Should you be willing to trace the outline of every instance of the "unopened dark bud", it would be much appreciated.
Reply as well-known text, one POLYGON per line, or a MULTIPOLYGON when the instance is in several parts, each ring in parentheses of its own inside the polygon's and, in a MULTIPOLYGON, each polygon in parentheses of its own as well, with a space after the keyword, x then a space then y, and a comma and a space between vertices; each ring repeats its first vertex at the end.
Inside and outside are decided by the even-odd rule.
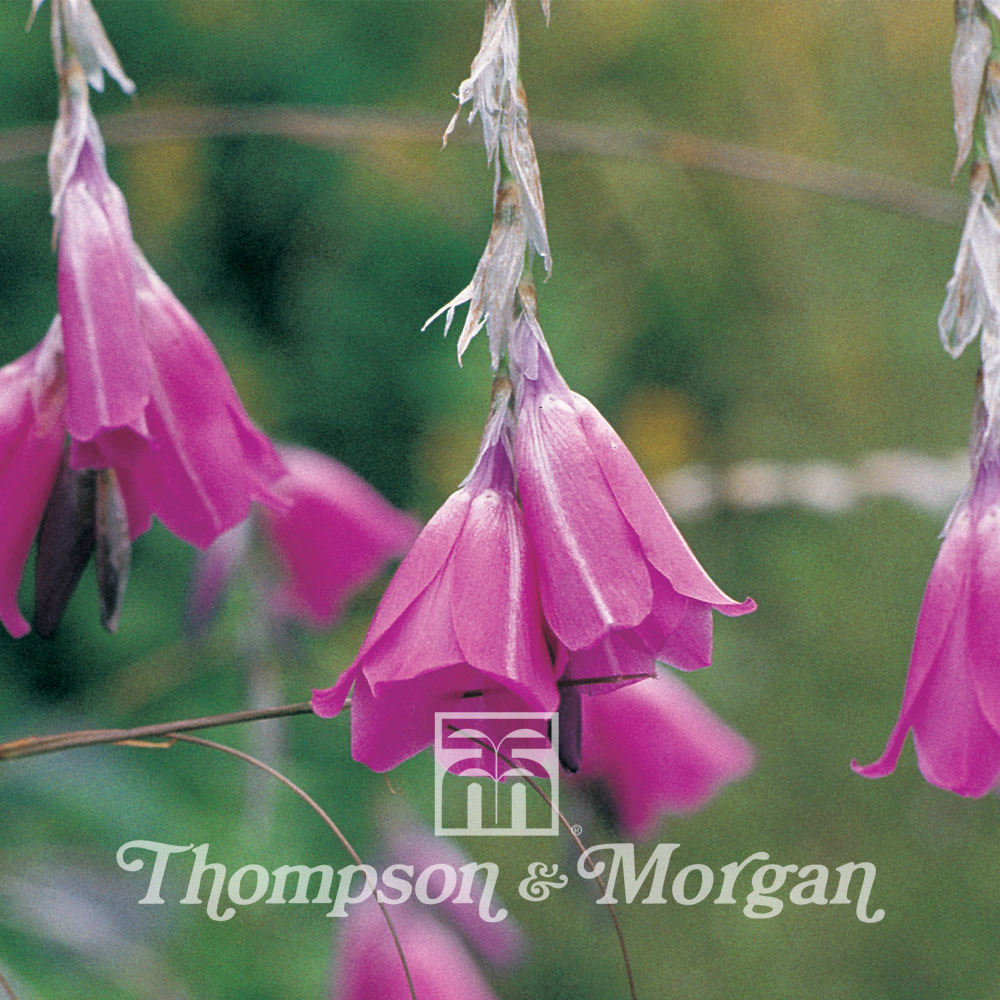
POLYGON ((116 632, 119 622, 129 573, 131 549, 125 505, 113 469, 98 471, 96 481, 96 545, 95 558, 102 625, 110 632, 116 632))
POLYGON ((575 773, 580 770, 582 755, 582 714, 581 693, 577 685, 562 687, 558 713, 559 760, 566 772, 575 773))
POLYGON ((74 470, 68 465, 68 448, 63 455, 62 463, 42 519, 38 536, 35 581, 35 628, 40 635, 49 636, 55 631, 90 557, 95 541, 95 515, 96 475, 93 470, 74 470))

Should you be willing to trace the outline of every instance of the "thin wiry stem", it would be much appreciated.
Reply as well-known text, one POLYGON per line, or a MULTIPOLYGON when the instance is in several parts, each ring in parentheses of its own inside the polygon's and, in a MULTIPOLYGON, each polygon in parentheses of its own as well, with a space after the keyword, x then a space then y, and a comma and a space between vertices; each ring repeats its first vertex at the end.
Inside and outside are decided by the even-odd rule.
MULTIPOLYGON (((0 744, 0 761, 16 759, 80 747, 140 741, 163 736, 168 737, 177 733, 234 724, 312 713, 311 703, 304 702, 288 705, 241 711, 171 722, 153 724, 129 728, 79 730, 39 737, 27 737, 0 744)), ((558 686, 572 686, 645 678, 646 674, 560 681, 558 686)), ((345 701, 345 707, 351 702, 345 701)))
POLYGON ((18 997, 9 983, 4 977, 2 973, 0 973, 0 988, 6 995, 9 1000, 18 1000, 18 997))
MULTIPOLYGON (((667 164, 785 186, 870 205, 884 210, 951 225, 960 225, 967 207, 963 200, 948 191, 844 165, 673 130, 619 128, 595 124, 532 120, 532 133, 536 147, 554 153, 667 164)), ((176 108, 124 112, 101 118, 102 132, 107 143, 128 145, 148 142, 247 135, 283 137, 321 148, 349 148, 374 142, 436 143, 440 136, 439 117, 382 113, 366 109, 322 109, 279 106, 230 107, 176 108)), ((52 136, 49 126, 27 126, 0 131, 0 165, 46 154, 52 136)), ((482 142, 472 129, 463 129, 450 136, 450 142, 478 145, 482 142)))
MULTIPOLYGON (((362 860, 338 826, 324 809, 303 789, 279 771, 260 760, 240 750, 206 739, 177 732, 165 734, 168 739, 195 744, 222 752, 237 758, 261 770, 274 778, 287 787, 310 807, 320 817, 341 843, 357 866, 363 866, 362 860)), ((397 932, 385 906, 375 894, 376 902, 382 913, 392 937, 402 965, 412 1000, 417 1000, 415 988, 407 961, 397 932)))
POLYGON ((162 736, 170 736, 180 732, 202 729, 245 722, 311 713, 311 703, 305 702, 290 705, 235 712, 218 715, 122 729, 79 730, 42 737, 29 737, 0 744, 0 761, 42 754, 71 748, 147 739, 162 736))
MULTIPOLYGON (((582 857, 586 852, 586 847, 561 810, 557 808, 551 798, 544 790, 530 775, 519 773, 513 776, 519 777, 535 791, 558 817, 563 826, 575 843, 582 857)), ((614 926, 622 956, 628 982, 631 1000, 638 1000, 633 972, 622 929, 618 918, 615 904, 608 902, 609 913, 614 926)), ((478 738, 469 737, 470 741, 493 753, 515 770, 519 770, 513 760, 478 738)), ((603 895, 607 896, 607 887, 600 875, 595 874, 595 879, 603 895)), ((457 727, 449 725, 450 730, 457 732, 457 727)))
MULTIPOLYGON (((633 972, 621 925, 618 918, 615 903, 608 902, 608 909, 619 943, 628 982, 631 1000, 638 1000, 633 972)), ((586 847, 574 830, 561 810, 557 808, 544 790, 529 775, 519 775, 555 812, 563 825, 575 843, 582 857, 586 852, 586 847)), ((607 888, 603 880, 599 875, 595 875, 595 879, 603 895, 607 895, 607 888)))

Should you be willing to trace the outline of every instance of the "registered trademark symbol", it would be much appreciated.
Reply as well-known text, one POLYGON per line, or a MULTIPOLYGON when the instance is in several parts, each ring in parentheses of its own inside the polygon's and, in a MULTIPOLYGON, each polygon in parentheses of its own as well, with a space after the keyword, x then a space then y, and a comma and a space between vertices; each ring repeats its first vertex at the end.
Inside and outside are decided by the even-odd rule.
POLYGON ((571 827, 572 832, 576 837, 582 834, 583 830, 582 826, 576 824, 571 827))

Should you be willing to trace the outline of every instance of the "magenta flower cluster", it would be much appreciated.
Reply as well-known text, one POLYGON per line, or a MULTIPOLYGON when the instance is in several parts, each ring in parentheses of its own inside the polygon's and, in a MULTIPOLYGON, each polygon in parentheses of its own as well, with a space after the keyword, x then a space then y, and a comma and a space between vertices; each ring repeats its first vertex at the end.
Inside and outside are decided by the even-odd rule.
POLYGON ((124 198, 107 173, 103 143, 89 105, 87 84, 79 64, 71 65, 49 162, 58 245, 58 314, 41 345, 0 370, 0 449, 4 489, 18 493, 2 529, 7 543, 0 588, 0 620, 13 636, 25 635, 29 627, 17 604, 17 592, 25 561, 63 461, 73 470, 112 470, 132 540, 149 528, 154 514, 177 536, 201 548, 246 518, 254 501, 280 509, 284 503, 272 489, 286 471, 270 442, 249 420, 219 357, 203 331, 150 266, 134 242, 124 198))
POLYGON ((356 759, 379 771, 389 770, 431 743, 436 711, 557 711, 561 689, 579 686, 596 695, 655 675, 657 659, 687 671, 708 665, 712 656, 712 610, 735 616, 754 610, 754 601, 735 602, 716 586, 698 562, 620 438, 587 400, 570 390, 558 372, 532 310, 525 308, 514 327, 509 346, 511 381, 499 380, 479 455, 469 476, 429 522, 391 581, 355 661, 331 689, 314 692, 313 708, 321 717, 337 715, 352 688, 352 749, 356 759))

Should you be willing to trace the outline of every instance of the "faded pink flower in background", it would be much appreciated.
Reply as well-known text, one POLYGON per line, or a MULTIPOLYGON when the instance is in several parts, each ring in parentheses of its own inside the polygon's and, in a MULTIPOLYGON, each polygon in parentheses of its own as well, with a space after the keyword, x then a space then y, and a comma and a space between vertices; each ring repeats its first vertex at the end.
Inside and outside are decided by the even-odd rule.
POLYGON ((283 505, 280 509, 260 508, 257 517, 221 535, 197 561, 187 608, 191 626, 197 632, 214 615, 233 576, 248 562, 253 538, 259 534, 278 564, 279 584, 267 586, 268 613, 282 619, 299 619, 312 628, 330 627, 340 616, 347 598, 372 580, 386 562, 405 553, 420 529, 415 518, 397 509, 363 479, 331 457, 304 447, 281 445, 278 450, 287 472, 273 490, 283 505))
POLYGON ((1000 783, 1000 615, 996 612, 1000 597, 1000 458, 993 435, 988 435, 981 455, 971 491, 960 500, 950 520, 921 604, 900 713, 881 758, 866 766, 851 762, 857 773, 867 777, 882 777, 894 771, 907 735, 912 729, 919 768, 928 782, 963 796, 980 797, 1000 783))
POLYGON ((698 562, 625 445, 590 402, 570 390, 558 372, 530 308, 520 318, 511 337, 511 363, 517 389, 516 468, 526 527, 539 567, 540 595, 547 625, 558 641, 556 667, 570 680, 653 674, 657 658, 688 671, 710 664, 712 651, 712 609, 734 617, 755 610, 754 601, 735 602, 717 587, 698 562))
MULTIPOLYGON (((392 917, 413 981, 416 996, 421 1000, 497 1000, 475 963, 456 935, 433 917, 416 908, 393 907, 392 917)), ((376 904, 370 900, 354 907, 349 919, 345 921, 337 951, 337 969, 332 997, 338 1000, 410 1000, 411 994, 393 939, 376 904)))
MULTIPOLYGON (((654 677, 596 698, 581 697, 578 687, 572 691, 582 736, 580 768, 570 783, 599 788, 603 799, 610 801, 617 824, 630 839, 650 836, 664 815, 687 813, 701 808, 727 784, 745 777, 753 767, 754 753, 748 742, 716 716, 679 678, 660 667, 654 677)), ((575 720, 564 721, 560 712, 560 725, 572 725, 575 720)))
POLYGON ((315 627, 329 626, 341 613, 345 599, 372 578, 389 559, 403 555, 419 532, 419 525, 413 517, 396 509, 363 479, 332 458, 304 447, 281 446, 278 451, 288 473, 276 486, 276 492, 287 504, 285 511, 262 510, 266 533, 279 557, 287 580, 280 598, 289 611, 315 627))
POLYGON ((353 684, 351 711, 353 757, 377 771, 388 770, 432 743, 435 711, 553 711, 559 703, 550 653, 543 634, 534 563, 514 493, 514 477, 509 455, 508 388, 496 393, 494 406, 473 471, 424 528, 387 588, 356 659, 331 689, 314 692, 313 707, 318 716, 331 717, 339 713, 353 684))
POLYGON ((0 499, 5 514, 0 521, 0 620, 13 638, 21 637, 31 630, 17 603, 18 590, 27 558, 58 473, 66 435, 64 419, 65 389, 61 375, 61 361, 49 337, 23 356, 0 368, 0 499))
MULTIPOLYGON (((480 916, 483 885, 478 877, 473 883, 468 902, 458 902, 453 893, 435 907, 435 911, 489 967, 507 969, 523 961, 529 948, 526 936, 515 919, 509 913, 503 920, 488 922, 480 916)), ((379 817, 385 857, 393 863, 410 864, 418 874, 436 865, 446 866, 458 871, 474 861, 449 838, 436 835, 426 827, 408 810, 395 804, 379 817)), ((427 896, 435 899, 442 889, 443 871, 440 879, 428 879, 427 896)), ((490 902, 490 913, 495 915, 504 905, 494 893, 490 902)), ((426 905, 412 900, 403 905, 419 908, 426 905)))

